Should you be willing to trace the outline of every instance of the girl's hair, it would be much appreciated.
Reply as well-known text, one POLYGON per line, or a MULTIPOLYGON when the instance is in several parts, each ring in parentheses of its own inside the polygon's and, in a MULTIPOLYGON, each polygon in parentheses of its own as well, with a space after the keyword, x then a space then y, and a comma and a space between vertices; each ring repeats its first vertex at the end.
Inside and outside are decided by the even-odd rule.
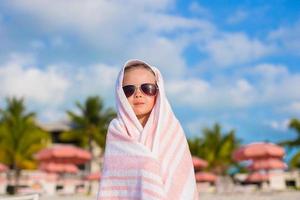
POLYGON ((124 72, 125 73, 133 69, 140 68, 146 69, 147 70, 151 72, 151 74, 152 72, 154 76, 156 76, 155 73, 151 68, 151 67, 144 63, 134 63, 136 64, 129 65, 125 67, 124 72))

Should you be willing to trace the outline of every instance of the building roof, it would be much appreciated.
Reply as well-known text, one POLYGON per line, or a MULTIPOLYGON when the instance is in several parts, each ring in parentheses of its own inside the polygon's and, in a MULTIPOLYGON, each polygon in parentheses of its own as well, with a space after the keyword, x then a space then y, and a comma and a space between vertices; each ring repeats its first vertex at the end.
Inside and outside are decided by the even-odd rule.
POLYGON ((49 132, 60 131, 69 131, 71 129, 71 125, 69 121, 58 121, 54 122, 49 122, 47 123, 37 122, 37 125, 44 130, 49 132))

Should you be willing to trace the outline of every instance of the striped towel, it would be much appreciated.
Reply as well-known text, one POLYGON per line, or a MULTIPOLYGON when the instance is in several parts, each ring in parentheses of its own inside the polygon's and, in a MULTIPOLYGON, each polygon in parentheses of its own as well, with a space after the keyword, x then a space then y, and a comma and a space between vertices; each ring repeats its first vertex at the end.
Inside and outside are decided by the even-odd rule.
POLYGON ((191 200, 198 199, 198 196, 191 156, 183 129, 173 113, 165 94, 162 76, 156 67, 151 67, 156 75, 159 91, 155 105, 144 128, 141 125, 130 106, 122 89, 122 82, 125 67, 134 63, 143 61, 133 60, 129 60, 124 66, 119 74, 116 86, 116 100, 118 115, 110 124, 108 130, 104 159, 104 163, 98 196, 98 199, 105 200, 124 199, 167 200, 191 200))

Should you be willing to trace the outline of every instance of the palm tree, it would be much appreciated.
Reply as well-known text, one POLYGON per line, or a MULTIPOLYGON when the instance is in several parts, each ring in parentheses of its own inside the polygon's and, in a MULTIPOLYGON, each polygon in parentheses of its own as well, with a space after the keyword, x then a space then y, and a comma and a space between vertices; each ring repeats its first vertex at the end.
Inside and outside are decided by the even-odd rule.
MULTIPOLYGON (((290 128, 296 131, 297 135, 296 139, 292 140, 288 140, 280 142, 279 144, 288 147, 290 149, 294 148, 295 147, 300 147, 300 120, 295 118, 294 118, 290 120, 289 124, 289 128, 290 128)), ((291 168, 300 168, 300 150, 291 158, 290 163, 289 163, 291 168)))
POLYGON ((232 157, 232 153, 240 144, 240 140, 235 137, 235 132, 236 131, 232 130, 227 133, 221 134, 221 126, 217 123, 211 128, 203 128, 203 137, 197 137, 193 139, 188 140, 190 148, 192 154, 200 157, 205 160, 209 163, 207 169, 217 174, 222 174, 222 175, 226 174, 229 167, 234 164, 232 157))
POLYGON ((33 156, 37 152, 48 145, 50 141, 50 138, 48 133, 40 129, 35 123, 35 113, 31 112, 27 112, 24 103, 24 99, 9 98, 5 101, 7 101, 7 108, 3 110, 0 110, 0 162, 10 165, 14 173, 16 183, 16 187, 18 186, 19 178, 22 169, 32 169, 36 168, 37 164, 33 156))
MULTIPOLYGON (((67 132, 61 134, 60 138, 65 141, 77 141, 80 146, 84 148, 87 148, 94 158, 93 151, 93 143, 97 144, 100 148, 104 149, 105 145, 106 135, 109 123, 116 115, 115 111, 110 108, 104 110, 103 100, 98 96, 92 96, 87 98, 84 105, 83 105, 76 101, 76 106, 80 109, 80 114, 75 114, 77 113, 70 111, 66 111, 71 121, 72 126, 73 126, 71 130, 67 132)), ((87 169, 88 173, 92 172, 91 171, 91 162, 88 162, 87 169)), ((89 189, 90 192, 90 186, 89 189)))

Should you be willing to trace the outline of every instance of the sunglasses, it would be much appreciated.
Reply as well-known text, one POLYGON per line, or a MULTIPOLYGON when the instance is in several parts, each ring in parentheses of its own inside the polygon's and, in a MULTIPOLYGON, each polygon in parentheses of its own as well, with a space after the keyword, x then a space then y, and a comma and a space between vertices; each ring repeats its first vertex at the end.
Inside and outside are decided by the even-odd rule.
POLYGON ((126 95, 127 98, 131 96, 135 93, 137 88, 139 88, 141 92, 145 94, 146 95, 151 96, 155 96, 157 94, 158 90, 158 86, 155 84, 147 83, 143 83, 145 84, 141 84, 139 87, 134 85, 129 85, 123 86, 123 90, 125 95, 126 95))

